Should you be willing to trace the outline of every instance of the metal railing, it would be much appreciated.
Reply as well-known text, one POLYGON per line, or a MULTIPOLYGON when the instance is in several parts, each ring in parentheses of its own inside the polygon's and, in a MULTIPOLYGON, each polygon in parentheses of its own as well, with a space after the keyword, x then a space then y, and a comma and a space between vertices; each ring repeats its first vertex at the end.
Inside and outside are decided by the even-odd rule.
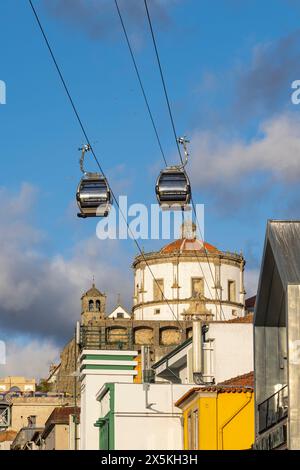
POLYGON ((258 430, 260 434, 273 426, 278 423, 288 415, 288 389, 286 385, 269 397, 264 401, 258 405, 259 428, 258 430))
POLYGON ((132 328, 125 328, 119 327, 115 328, 85 326, 81 326, 80 331, 80 345, 82 349, 95 349, 110 350, 114 349, 119 350, 129 350, 134 348, 134 343, 133 332, 132 328))

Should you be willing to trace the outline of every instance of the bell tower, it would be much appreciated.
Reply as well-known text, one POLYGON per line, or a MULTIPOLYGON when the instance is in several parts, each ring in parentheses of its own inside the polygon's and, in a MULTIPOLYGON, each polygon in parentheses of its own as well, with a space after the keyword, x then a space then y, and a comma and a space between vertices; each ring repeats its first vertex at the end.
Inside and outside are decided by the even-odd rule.
POLYGON ((94 282, 91 288, 87 292, 82 295, 81 300, 82 305, 81 314, 81 325, 97 325, 97 321, 104 319, 106 310, 106 295, 102 293, 96 288, 94 282))

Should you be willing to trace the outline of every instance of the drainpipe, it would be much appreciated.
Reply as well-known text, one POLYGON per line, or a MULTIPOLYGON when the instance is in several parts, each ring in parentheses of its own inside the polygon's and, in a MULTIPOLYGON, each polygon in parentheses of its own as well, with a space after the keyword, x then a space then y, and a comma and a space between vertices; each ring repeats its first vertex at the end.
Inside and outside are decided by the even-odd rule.
POLYGON ((239 407, 237 411, 232 414, 222 425, 219 432, 220 434, 220 449, 223 450, 223 438, 224 428, 241 412, 250 402, 252 397, 252 393, 247 392, 247 401, 239 407))
POLYGON ((203 347, 202 326, 202 322, 198 320, 193 320, 193 331, 192 348, 193 356, 192 354, 193 379, 196 384, 203 384, 203 347))

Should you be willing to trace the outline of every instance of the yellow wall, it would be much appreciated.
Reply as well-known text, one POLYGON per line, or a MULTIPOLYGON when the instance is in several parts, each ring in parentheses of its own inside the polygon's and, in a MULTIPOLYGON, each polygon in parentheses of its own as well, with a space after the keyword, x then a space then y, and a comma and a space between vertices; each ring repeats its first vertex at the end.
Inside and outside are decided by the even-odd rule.
POLYGON ((189 444, 188 416, 191 411, 198 409, 199 422, 198 431, 198 449, 203 450, 230 450, 249 449, 254 441, 254 394, 250 392, 244 393, 209 393, 197 394, 194 399, 186 406, 183 405, 184 427, 184 449, 189 450, 189 444))
POLYGON ((141 354, 139 354, 135 359, 137 361, 137 365, 136 365, 135 369, 138 373, 135 377, 134 375, 134 380, 133 378, 134 383, 142 383, 142 371, 141 358, 141 354))

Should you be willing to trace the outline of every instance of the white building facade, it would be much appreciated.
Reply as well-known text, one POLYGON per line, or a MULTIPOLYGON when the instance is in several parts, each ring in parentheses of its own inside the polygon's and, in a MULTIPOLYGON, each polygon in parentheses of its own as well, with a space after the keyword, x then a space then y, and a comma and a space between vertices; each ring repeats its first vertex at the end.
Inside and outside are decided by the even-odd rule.
POLYGON ((204 331, 203 340, 200 342, 202 351, 200 353, 200 370, 195 370, 193 349, 194 347, 193 339, 191 338, 168 354, 151 367, 155 369, 156 381, 165 380, 185 384, 194 384, 194 372, 200 372, 204 385, 208 383, 220 383, 227 380, 253 371, 254 367, 253 336, 253 330, 252 315, 230 322, 206 322, 203 326, 204 331))
POLYGON ((99 450, 175 450, 182 449, 183 435, 183 430, 181 422, 182 414, 181 410, 174 405, 178 398, 189 390, 190 386, 165 383, 159 384, 106 383, 99 392, 97 398, 99 402, 99 418, 96 424, 99 429, 99 450))
POLYGON ((79 360, 79 364, 81 387, 80 437, 80 450, 95 450, 99 449, 99 430, 94 426, 99 417, 100 409, 99 403, 96 398, 99 391, 104 384, 108 382, 129 382, 133 383, 134 378, 137 374, 136 368, 137 364, 136 358, 138 354, 138 351, 118 350, 89 350, 82 350, 79 360))
POLYGON ((218 320, 228 320, 245 315, 244 260, 243 255, 219 251, 216 247, 193 238, 182 238, 167 245, 159 251, 142 255, 136 257, 133 264, 134 272, 134 300, 133 311, 135 320, 180 320, 187 319, 190 314, 198 314, 207 319, 218 320))

